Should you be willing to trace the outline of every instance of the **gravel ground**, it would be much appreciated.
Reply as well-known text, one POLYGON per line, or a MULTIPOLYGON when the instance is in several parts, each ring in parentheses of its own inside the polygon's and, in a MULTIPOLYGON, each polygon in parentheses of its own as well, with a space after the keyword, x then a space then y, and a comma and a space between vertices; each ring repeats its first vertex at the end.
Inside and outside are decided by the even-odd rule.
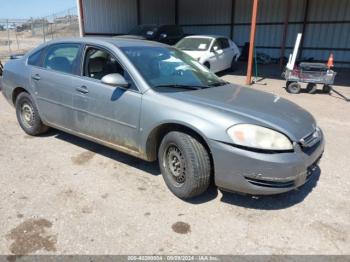
MULTIPOLYGON (((265 79, 266 85, 256 85, 252 88, 261 89, 290 99, 313 113, 324 132, 327 140, 327 147, 320 165, 320 173, 301 189, 279 196, 256 198, 221 192, 213 188, 206 194, 190 202, 181 201, 172 195, 166 187, 155 163, 148 163, 58 131, 53 131, 42 137, 28 137, 18 126, 13 108, 0 95, 0 254, 236 254, 350 254, 350 161, 350 105, 336 95, 310 94, 289 95, 282 88, 284 81, 265 79)), ((244 76, 224 76, 227 80, 238 83, 244 83, 244 76)), ((350 97, 350 87, 337 87, 337 90, 350 97)))

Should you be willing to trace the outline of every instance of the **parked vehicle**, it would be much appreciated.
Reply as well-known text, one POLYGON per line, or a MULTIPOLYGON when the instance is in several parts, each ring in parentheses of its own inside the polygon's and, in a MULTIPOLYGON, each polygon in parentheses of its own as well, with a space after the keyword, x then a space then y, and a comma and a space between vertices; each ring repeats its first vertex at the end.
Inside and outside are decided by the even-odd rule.
POLYGON ((119 38, 125 38, 136 39, 156 41, 170 45, 174 45, 175 44, 184 37, 184 33, 182 28, 177 25, 139 25, 134 28, 126 35, 116 36, 119 38))
POLYGON ((236 44, 230 39, 226 37, 220 36, 190 36, 183 39, 176 44, 176 47, 196 59, 208 68, 214 73, 225 70, 229 69, 234 70, 235 64, 240 56, 240 51, 236 44))
POLYGON ((166 184, 173 193, 180 198, 185 199, 199 195, 206 191, 212 178, 218 188, 258 195, 283 193, 299 187, 309 180, 323 152, 325 143, 322 132, 312 115, 298 106, 280 97, 223 81, 196 60, 179 50, 156 42, 107 38, 78 38, 68 40, 54 41, 40 46, 22 58, 8 61, 4 66, 3 93, 8 101, 15 106, 18 122, 26 133, 34 136, 42 134, 52 127, 107 146, 148 161, 159 161, 160 169, 166 184))

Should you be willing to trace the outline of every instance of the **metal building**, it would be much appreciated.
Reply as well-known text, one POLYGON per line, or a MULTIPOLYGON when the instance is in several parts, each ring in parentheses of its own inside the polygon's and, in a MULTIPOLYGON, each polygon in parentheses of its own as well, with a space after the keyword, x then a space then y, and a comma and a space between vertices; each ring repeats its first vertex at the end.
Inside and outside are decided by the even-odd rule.
POLYGON ((298 32, 303 32, 303 37, 300 52, 300 58, 312 58, 316 61, 326 61, 332 51, 338 66, 350 67, 350 0, 77 0, 80 18, 80 29, 82 35, 111 35, 124 34, 137 24, 178 24, 182 26, 186 34, 217 34, 230 36, 240 47, 250 40, 252 18, 253 2, 257 4, 255 48, 275 58, 287 57, 292 50, 298 32))

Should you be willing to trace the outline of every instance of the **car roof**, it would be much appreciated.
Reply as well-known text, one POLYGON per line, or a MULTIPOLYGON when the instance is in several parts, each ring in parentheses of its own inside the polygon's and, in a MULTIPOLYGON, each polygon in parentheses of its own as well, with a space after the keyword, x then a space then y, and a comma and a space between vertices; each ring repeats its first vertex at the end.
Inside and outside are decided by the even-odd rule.
POLYGON ((226 36, 218 35, 191 35, 193 36, 188 36, 184 38, 207 38, 214 39, 221 38, 225 38, 230 39, 226 36))
POLYGON ((53 40, 49 42, 47 42, 47 45, 65 43, 73 43, 94 44, 98 44, 102 45, 107 44, 111 44, 119 48, 122 47, 134 46, 155 47, 163 47, 167 45, 158 42, 143 40, 127 38, 109 37, 90 36, 88 37, 64 38, 57 40, 53 40))

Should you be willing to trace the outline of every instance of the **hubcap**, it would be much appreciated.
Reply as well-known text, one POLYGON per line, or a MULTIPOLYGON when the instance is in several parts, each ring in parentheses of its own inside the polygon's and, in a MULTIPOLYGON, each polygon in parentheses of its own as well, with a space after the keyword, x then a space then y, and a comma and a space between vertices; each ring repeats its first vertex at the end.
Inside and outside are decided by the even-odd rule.
POLYGON ((179 184, 183 184, 185 181, 185 162, 182 153, 177 146, 173 145, 172 145, 167 148, 166 153, 166 157, 165 161, 166 167, 172 176, 172 178, 175 182, 179 184))
POLYGON ((21 116, 23 124, 27 126, 28 127, 32 127, 33 119, 33 110, 31 106, 27 103, 23 103, 21 107, 21 116))

